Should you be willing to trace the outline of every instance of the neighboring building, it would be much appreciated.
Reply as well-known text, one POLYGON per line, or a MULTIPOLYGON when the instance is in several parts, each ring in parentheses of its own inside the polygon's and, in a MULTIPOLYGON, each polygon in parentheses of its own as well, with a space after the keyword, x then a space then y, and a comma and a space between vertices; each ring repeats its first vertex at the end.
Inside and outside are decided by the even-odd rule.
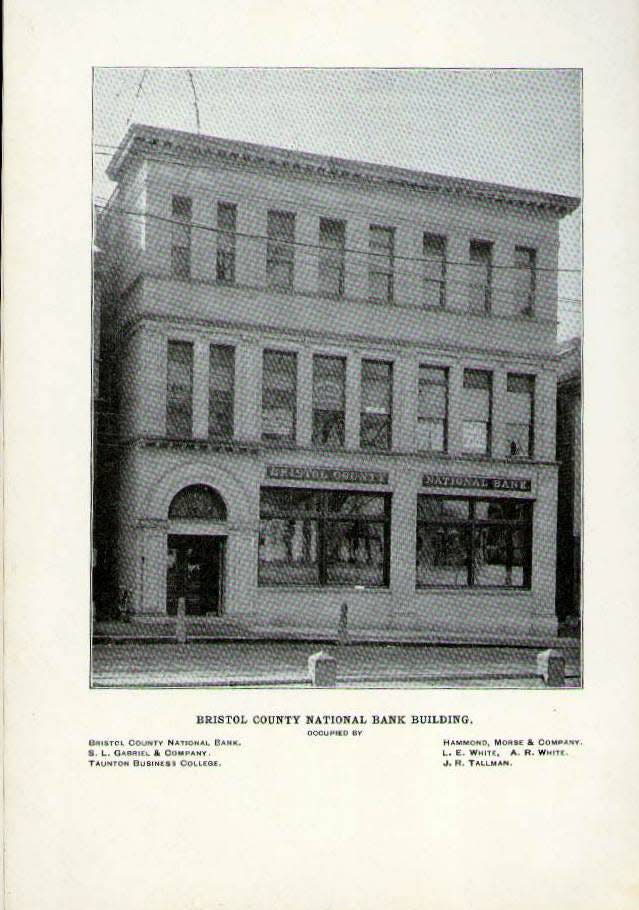
POLYGON ((419 630, 445 637, 555 635, 555 554, 557 471, 555 453, 558 220, 580 204, 573 198, 135 125, 112 159, 107 174, 119 184, 102 219, 100 243, 108 258, 109 292, 117 330, 120 454, 117 502, 117 580, 130 591, 135 612, 149 620, 176 613, 178 598, 185 597, 187 613, 263 629, 336 629, 341 603, 348 602, 350 627, 390 631, 419 630))
POLYGON ((581 612, 581 487, 582 479, 581 456, 581 338, 574 338, 559 347, 559 365, 557 395, 557 459, 559 467, 557 520, 557 570, 556 591, 557 613, 559 621, 574 626, 581 612))

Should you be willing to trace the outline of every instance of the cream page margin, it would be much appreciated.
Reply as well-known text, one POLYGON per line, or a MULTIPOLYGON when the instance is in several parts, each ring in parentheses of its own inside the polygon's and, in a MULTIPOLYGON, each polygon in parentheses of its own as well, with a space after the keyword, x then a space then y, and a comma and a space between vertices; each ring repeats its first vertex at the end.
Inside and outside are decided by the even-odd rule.
POLYGON ((636 488, 637 394, 632 355, 636 346, 637 156, 637 6, 629 2, 448 3, 322 3, 100 2, 13 0, 6 4, 4 278, 6 883, 6 906, 13 910, 260 908, 327 910, 454 908, 608 910, 638 906, 637 672, 636 488), (586 369, 585 374, 585 687, 583 691, 89 691, 89 562, 91 67, 99 65, 558 66, 584 68, 585 130, 586 369), (586 745, 568 761, 448 777, 440 765, 441 728, 389 729, 344 745, 277 730, 247 729, 246 743, 218 773, 95 772, 86 763, 88 737, 196 737, 196 713, 309 712, 470 713, 473 736, 578 736, 586 745))

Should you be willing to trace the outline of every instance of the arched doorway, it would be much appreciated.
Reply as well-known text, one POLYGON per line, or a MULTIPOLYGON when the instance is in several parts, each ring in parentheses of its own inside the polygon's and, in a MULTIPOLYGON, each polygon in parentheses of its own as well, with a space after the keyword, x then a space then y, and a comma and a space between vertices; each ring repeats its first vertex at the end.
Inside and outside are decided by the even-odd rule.
POLYGON ((168 509, 169 531, 167 542, 167 572, 166 603, 168 615, 177 615, 179 598, 184 598, 186 615, 221 615, 224 607, 224 588, 227 510, 224 501, 218 492, 208 485, 196 484, 185 487, 174 496, 168 509))

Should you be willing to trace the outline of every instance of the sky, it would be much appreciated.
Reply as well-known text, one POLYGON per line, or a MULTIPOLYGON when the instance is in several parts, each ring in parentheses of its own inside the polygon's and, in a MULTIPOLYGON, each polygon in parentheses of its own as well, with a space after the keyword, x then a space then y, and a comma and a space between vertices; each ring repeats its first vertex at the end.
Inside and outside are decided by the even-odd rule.
MULTIPOLYGON (((95 195, 108 198, 114 187, 104 173, 110 156, 132 122, 197 132, 197 114, 203 134, 492 182, 581 197, 581 73, 577 70, 522 70, 234 68, 96 68, 94 78, 95 195)), ((581 333, 581 272, 560 272, 559 285, 559 341, 581 333)), ((561 222, 560 268, 581 270, 581 208, 561 222)))

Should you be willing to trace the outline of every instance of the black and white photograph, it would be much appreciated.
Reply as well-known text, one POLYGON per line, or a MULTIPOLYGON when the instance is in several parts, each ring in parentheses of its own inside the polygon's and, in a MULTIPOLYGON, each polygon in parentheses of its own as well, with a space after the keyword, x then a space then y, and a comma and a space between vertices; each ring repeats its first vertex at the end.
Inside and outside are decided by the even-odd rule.
POLYGON ((92 686, 453 687, 570 687, 581 686, 581 71, 574 69, 339 69, 96 67, 93 73, 93 351, 92 686))

